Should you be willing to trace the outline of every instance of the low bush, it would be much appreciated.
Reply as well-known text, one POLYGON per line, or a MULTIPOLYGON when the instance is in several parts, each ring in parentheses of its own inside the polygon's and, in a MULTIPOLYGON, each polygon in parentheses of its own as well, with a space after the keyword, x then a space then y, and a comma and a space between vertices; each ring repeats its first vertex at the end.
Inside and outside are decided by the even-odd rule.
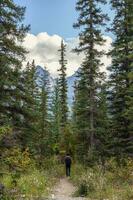
POLYGON ((5 186, 7 195, 3 195, 3 199, 5 198, 9 199, 6 196, 10 196, 10 200, 15 200, 23 198, 23 199, 42 198, 47 198, 49 194, 53 188, 54 183, 56 183, 57 179, 61 177, 64 173, 62 165, 58 164, 56 157, 52 159, 44 160, 42 166, 38 167, 35 162, 30 162, 29 168, 26 170, 19 172, 19 173, 11 171, 5 174, 1 179, 2 184, 5 186))
POLYGON ((75 194, 77 196, 86 196, 93 200, 104 200, 102 199, 111 200, 132 200, 133 198, 133 175, 132 160, 126 160, 126 164, 122 166, 118 166, 116 162, 112 159, 106 163, 106 169, 104 172, 102 166, 98 165, 92 168, 87 168, 80 165, 75 166, 73 170, 72 180, 77 187, 77 190, 75 194))

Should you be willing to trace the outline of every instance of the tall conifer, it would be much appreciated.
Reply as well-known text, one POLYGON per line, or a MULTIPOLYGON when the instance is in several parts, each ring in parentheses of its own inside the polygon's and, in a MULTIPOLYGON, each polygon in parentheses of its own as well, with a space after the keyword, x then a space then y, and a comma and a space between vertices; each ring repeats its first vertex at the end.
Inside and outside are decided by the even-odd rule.
POLYGON ((66 68, 67 60, 65 59, 66 53, 66 46, 63 41, 62 39, 61 45, 61 49, 59 50, 60 54, 60 61, 59 59, 60 66, 59 73, 60 71, 59 78, 59 91, 60 107, 60 120, 61 126, 63 129, 66 125, 68 121, 68 113, 67 96, 67 87, 66 72, 66 68))
POLYGON ((21 80, 22 82, 20 69, 22 64, 21 65, 23 58, 24 60, 24 55, 26 52, 25 50, 20 44, 23 40, 27 31, 28 31, 29 27, 23 25, 22 22, 24 17, 25 9, 26 8, 18 6, 12 1, 14 0, 1 0, 0 3, 0 73, 0 107, 1 123, 5 123, 4 116, 9 119, 15 126, 19 126, 18 125, 17 121, 20 120, 20 114, 22 115, 24 114, 22 108, 22 99, 21 97, 22 93, 21 80))
POLYGON ((38 139, 37 144, 39 148, 40 154, 43 156, 49 153, 49 149, 48 148, 50 141, 49 142, 50 134, 51 129, 50 131, 49 113, 49 81, 48 76, 49 72, 46 70, 45 76, 40 77, 40 83, 39 81, 40 86, 40 90, 39 105, 39 113, 38 130, 39 133, 37 137, 38 139))
POLYGON ((60 108, 59 93, 59 84, 58 79, 57 77, 55 84, 52 98, 51 107, 51 115, 52 131, 52 137, 54 142, 57 143, 59 142, 60 132, 60 108))
POLYGON ((132 124, 133 118, 133 108, 132 104, 133 98, 132 94, 133 90, 133 77, 132 73, 133 69, 133 4, 132 0, 122 0, 114 1, 116 0, 111 0, 111 4, 115 12, 115 17, 113 22, 111 31, 114 33, 115 37, 113 44, 113 49, 110 53, 112 57, 112 64, 109 69, 111 73, 110 78, 110 88, 111 86, 110 95, 110 108, 112 119, 112 136, 114 143, 113 147, 115 155, 119 155, 119 157, 127 156, 132 154, 133 150, 133 128, 132 124))
POLYGON ((77 121, 77 129, 79 140, 79 144, 82 148, 84 156, 87 158, 88 152, 91 156, 96 145, 97 131, 96 119, 97 115, 97 104, 98 88, 100 83, 103 76, 100 72, 99 67, 102 65, 100 59, 103 54, 102 51, 97 50, 96 45, 103 45, 104 41, 101 32, 101 27, 105 25, 105 21, 108 19, 106 15, 101 12, 100 4, 105 4, 107 0, 78 0, 76 5, 76 9, 80 14, 76 24, 74 24, 74 28, 81 28, 82 26, 82 30, 79 36, 79 46, 76 50, 77 53, 84 52, 85 58, 82 64, 81 70, 79 74, 79 81, 77 85, 77 109, 76 113, 77 115, 76 119, 77 121))

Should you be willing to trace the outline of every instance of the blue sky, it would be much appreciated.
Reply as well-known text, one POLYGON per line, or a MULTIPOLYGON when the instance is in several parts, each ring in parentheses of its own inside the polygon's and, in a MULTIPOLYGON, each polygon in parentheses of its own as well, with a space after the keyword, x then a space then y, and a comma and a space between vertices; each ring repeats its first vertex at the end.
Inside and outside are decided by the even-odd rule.
MULTIPOLYGON (((78 37, 79 30, 73 29, 73 23, 77 21, 78 14, 75 9, 75 7, 77 0, 14 0, 17 5, 26 6, 26 13, 24 23, 28 25, 29 23, 31 26, 30 34, 29 32, 26 36, 23 45, 29 52, 26 56, 26 61, 32 62, 33 58, 36 64, 47 68, 52 75, 55 76, 58 74, 59 63, 59 59, 58 50, 60 46, 62 38, 64 39, 67 45, 67 49, 66 58, 68 62, 67 67, 67 75, 69 76, 73 74, 78 69, 82 62, 84 57, 83 53, 79 55, 72 52, 72 48, 73 49, 78 46, 79 41, 77 35, 78 37)), ((103 29, 103 32, 106 42, 100 49, 103 48, 106 52, 111 48, 112 36, 110 33, 105 33, 103 29)), ((111 63, 111 59, 105 56, 102 59, 103 66, 102 71, 106 71, 106 67, 111 63)), ((110 10, 108 5, 103 7, 103 11, 109 14, 112 18, 113 14, 110 10)))
MULTIPOLYGON (((31 33, 36 35, 41 32, 46 32, 51 35, 56 34, 57 34, 64 38, 70 38, 74 37, 78 35, 78 31, 73 29, 72 24, 77 21, 76 20, 78 15, 75 10, 76 0, 15 0, 16 3, 27 7, 26 12, 25 19, 25 23, 31 25, 31 33)), ((113 14, 110 10, 108 5, 103 8, 105 12, 107 12, 110 16, 112 19, 113 14)), ((112 35, 109 33, 105 33, 105 35, 112 35)))
POLYGON ((41 32, 48 32, 49 35, 57 34, 65 38, 72 37, 76 36, 77 35, 77 31, 72 28, 72 25, 75 20, 76 22, 76 17, 75 4, 76 0, 16 0, 14 1, 20 5, 23 5, 27 7, 26 12, 25 19, 25 23, 27 24, 31 24, 31 33, 36 34, 40 33, 41 32))

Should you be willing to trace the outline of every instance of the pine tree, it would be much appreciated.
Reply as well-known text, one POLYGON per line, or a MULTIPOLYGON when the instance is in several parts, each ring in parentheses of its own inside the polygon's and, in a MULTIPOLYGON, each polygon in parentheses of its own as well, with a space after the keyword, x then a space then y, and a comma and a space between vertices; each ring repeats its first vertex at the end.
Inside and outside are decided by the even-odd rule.
POLYGON ((39 133, 37 137, 38 138, 37 143, 38 149, 41 156, 45 156, 49 154, 50 152, 50 142, 51 144, 50 138, 51 134, 50 131, 50 127, 49 110, 49 91, 49 87, 48 72, 47 70, 45 76, 40 77, 40 81, 39 82, 40 86, 40 90, 39 107, 39 116, 38 129, 39 133))
POLYGON ((60 132, 60 108, 59 93, 59 82, 57 77, 55 84, 52 98, 51 107, 51 115, 52 131, 52 135, 53 141, 54 143, 58 143, 59 142, 60 132))
POLYGON ((97 104, 98 105, 97 110, 97 112, 98 110, 96 119, 97 133, 96 150, 96 154, 99 158, 100 161, 104 164, 105 159, 110 156, 110 130, 109 128, 110 122, 108 108, 108 99, 107 84, 106 82, 102 82, 98 91, 98 95, 97 104))
POLYGON ((133 110, 132 103, 133 99, 132 95, 133 87, 132 75, 133 65, 133 27, 133 2, 130 0, 120 0, 116 1, 112 0, 111 2, 112 6, 115 11, 115 15, 111 31, 115 34, 115 40, 113 43, 113 49, 110 53, 112 57, 112 64, 109 69, 111 73, 110 78, 110 85, 111 89, 110 94, 110 110, 112 118, 112 137, 114 142, 113 146, 114 154, 121 158, 125 155, 126 156, 132 154, 133 150, 133 144, 132 140, 133 136, 132 128, 133 114, 133 110))
MULTIPOLYGON (((101 12, 100 4, 105 4, 107 0, 79 0, 76 6, 76 10, 79 11, 80 15, 78 19, 77 23, 74 24, 74 28, 78 28, 82 27, 83 29, 79 36, 80 41, 79 46, 76 50, 77 53, 84 52, 85 58, 82 64, 81 70, 79 74, 79 81, 77 87, 77 107, 76 115, 77 121, 77 129, 79 140, 79 146, 81 146, 84 152, 79 154, 83 154, 86 158, 89 152, 90 157, 93 155, 93 150, 95 149, 96 141, 95 141, 97 136, 96 132, 97 124, 96 126, 97 106, 97 102, 98 88, 100 83, 103 76, 100 72, 99 68, 102 64, 101 65, 100 59, 104 52, 97 50, 96 45, 103 45, 104 41, 101 32, 101 27, 105 25, 105 21, 108 19, 106 15, 101 12)), ((81 156, 83 159, 83 155, 81 156)))
POLYGON ((23 40, 27 31, 28 31, 29 27, 23 25, 22 22, 24 17, 25 9, 24 7, 17 6, 12 0, 8 1, 2 0, 0 2, 0 72, 1 70, 0 77, 0 92, 1 90, 0 99, 0 109, 1 123, 5 123, 5 117, 9 123, 10 120, 15 126, 18 126, 17 120, 20 119, 20 115, 18 118, 18 114, 23 115, 22 105, 20 102, 22 92, 21 89, 21 75, 20 71, 22 60, 24 60, 24 55, 26 52, 24 48, 20 45, 19 45, 23 40), (15 122, 16 119, 16 124, 15 122))
MULTIPOLYGON (((75 86, 75 94, 73 106, 73 117, 74 129, 76 140, 76 152, 78 159, 84 161, 87 159, 88 151, 88 139, 89 125, 89 121, 87 113, 87 104, 88 96, 86 92, 86 88, 87 90, 85 83, 83 79, 79 79, 81 80, 77 82, 75 86)), ((79 76, 81 75, 80 73, 79 76)))
POLYGON ((31 64, 28 62, 24 70, 23 71, 23 78, 24 96, 25 100, 23 104, 23 110, 24 110, 26 114, 24 117, 23 122, 23 127, 25 127, 25 131, 23 139, 23 144, 24 146, 27 142, 30 146, 34 143, 35 134, 37 134, 39 117, 39 98, 40 94, 39 89, 37 83, 37 79, 36 68, 34 60, 33 60, 31 64))
POLYGON ((59 62, 61 66, 59 70, 60 74, 59 75, 59 91, 60 107, 60 120, 61 126, 63 129, 66 125, 68 120, 68 113, 67 96, 67 87, 66 72, 66 68, 67 60, 65 59, 66 53, 66 46, 63 41, 62 39, 61 45, 61 49, 59 50, 61 58, 60 58, 59 62))

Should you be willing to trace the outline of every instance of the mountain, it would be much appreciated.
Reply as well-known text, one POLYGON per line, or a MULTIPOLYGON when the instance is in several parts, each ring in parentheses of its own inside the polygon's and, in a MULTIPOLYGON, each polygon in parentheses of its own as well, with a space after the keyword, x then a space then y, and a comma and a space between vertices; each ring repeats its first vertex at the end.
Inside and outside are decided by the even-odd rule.
MULTIPOLYGON (((36 71, 37 80, 36 80, 38 85, 42 86, 41 85, 41 80, 42 78, 46 78, 47 79, 49 83, 49 87, 52 92, 52 88, 53 89, 55 82, 55 80, 46 69, 41 67, 41 66, 38 65, 36 68, 37 68, 36 71)), ((74 94, 74 84, 77 79, 77 75, 78 71, 76 72, 71 76, 67 77, 68 91, 68 103, 70 107, 72 106, 74 94)))
POLYGON ((36 77, 37 77, 36 81, 39 86, 43 85, 42 84, 42 80, 47 80, 49 88, 51 89, 49 90, 52 90, 54 85, 54 80, 48 71, 49 70, 45 70, 47 69, 40 67, 42 66, 37 65, 39 66, 36 66, 36 77))
POLYGON ((74 89, 75 81, 77 80, 77 76, 78 72, 77 70, 73 75, 68 77, 67 79, 68 89, 68 103, 71 107, 73 103, 74 93, 74 89))

